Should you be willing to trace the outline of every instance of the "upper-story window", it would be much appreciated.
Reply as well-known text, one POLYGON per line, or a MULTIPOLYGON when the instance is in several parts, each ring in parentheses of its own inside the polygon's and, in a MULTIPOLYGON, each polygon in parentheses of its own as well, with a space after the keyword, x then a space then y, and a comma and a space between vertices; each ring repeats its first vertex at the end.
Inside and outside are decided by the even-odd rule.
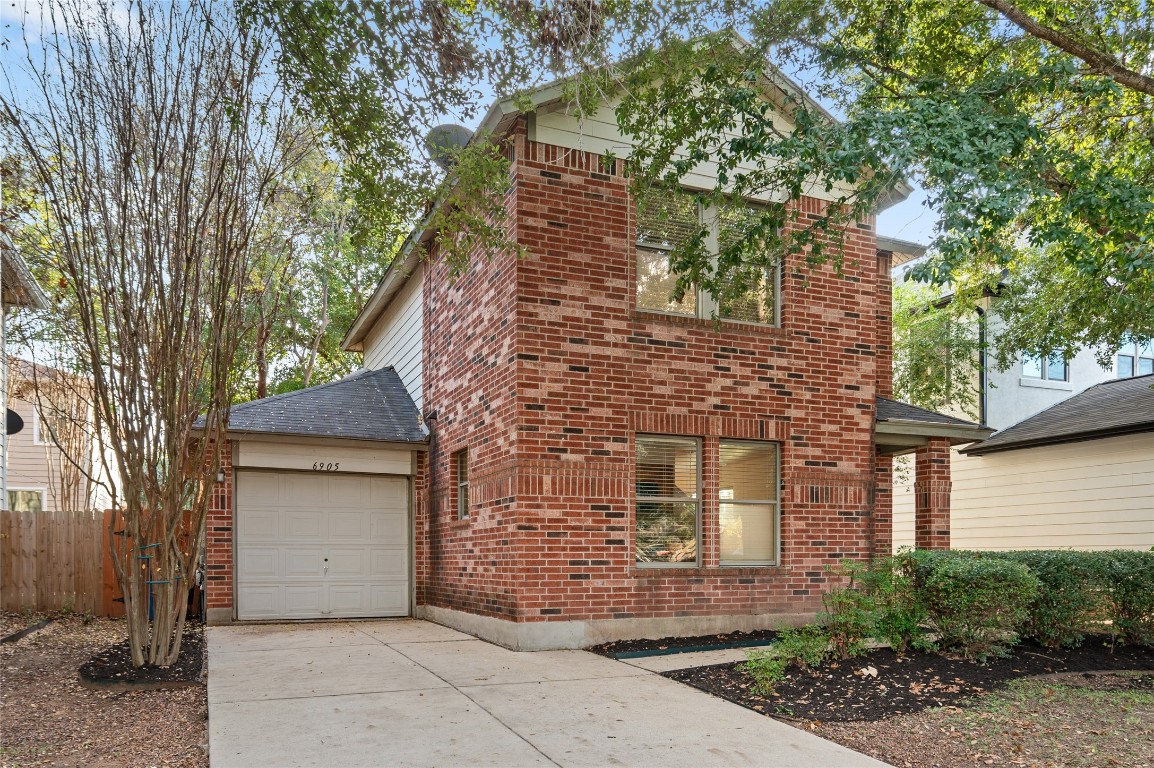
POLYGON ((1117 355, 1117 378, 1125 378, 1150 374, 1154 374, 1154 341, 1143 344, 1137 343, 1130 344, 1122 348, 1117 355))
POLYGON ((1067 360, 1060 354, 1051 354, 1044 358, 1035 356, 1024 356, 1022 360, 1022 376, 1029 378, 1035 378, 1054 381, 1069 381, 1069 366, 1067 360))
POLYGON ((704 245, 716 262, 717 254, 738 240, 745 240, 760 220, 760 212, 753 205, 702 206, 684 192, 654 190, 638 205, 637 246, 637 305, 640 310, 708 319, 719 319, 774 325, 778 324, 780 316, 780 264, 766 271, 756 268, 748 281, 752 287, 741 295, 732 297, 716 297, 699 289, 688 291, 679 302, 671 299, 677 276, 671 272, 669 258, 673 250, 704 231, 704 245))

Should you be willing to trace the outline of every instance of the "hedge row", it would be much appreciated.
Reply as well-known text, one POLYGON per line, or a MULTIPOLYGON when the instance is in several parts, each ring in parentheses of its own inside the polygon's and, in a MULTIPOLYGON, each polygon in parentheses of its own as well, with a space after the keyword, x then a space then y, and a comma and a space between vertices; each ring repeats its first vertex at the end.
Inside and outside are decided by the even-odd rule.
POLYGON ((919 550, 900 554, 881 567, 909 577, 913 592, 911 599, 920 604, 930 625, 938 632, 941 646, 959 649, 969 656, 980 657, 1003 651, 1021 636, 1031 637, 1046 647, 1077 647, 1089 631, 1108 631, 1124 642, 1154 646, 1154 552, 1118 550, 1097 552, 1044 550, 997 552, 919 550))

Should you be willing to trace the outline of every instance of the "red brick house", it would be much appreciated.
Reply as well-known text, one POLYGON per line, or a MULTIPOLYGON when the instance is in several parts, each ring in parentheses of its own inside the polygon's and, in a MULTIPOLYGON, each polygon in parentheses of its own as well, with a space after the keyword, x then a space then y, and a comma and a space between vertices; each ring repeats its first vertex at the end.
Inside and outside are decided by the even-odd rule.
MULTIPOLYGON (((949 546, 949 445, 982 439, 989 430, 891 400, 890 253, 877 248, 872 218, 848 234, 843 275, 791 262, 767 277, 760 300, 723 306, 705 294, 670 303, 661 236, 631 198, 621 168, 602 168, 602 153, 628 144, 611 123, 587 119, 580 129, 551 91, 541 92, 535 113, 521 114, 510 100, 494 105, 483 125, 510 153, 514 186, 506 201, 513 235, 530 255, 477 256, 466 275, 452 282, 430 232, 415 231, 347 335, 346 348, 364 353, 364 372, 343 381, 237 407, 232 413, 227 468, 208 525, 208 614, 210 622, 416 615, 520 649, 579 647, 611 639, 759 628, 802 620, 818 609, 829 563, 891 551, 890 466, 893 453, 917 451, 919 547, 949 546)), ((817 193, 798 202, 804 213, 818 214, 827 202, 817 193)), ((677 214, 712 221, 712 212, 687 205, 677 214)), ((708 168, 701 169, 700 187, 712 187, 708 168)))

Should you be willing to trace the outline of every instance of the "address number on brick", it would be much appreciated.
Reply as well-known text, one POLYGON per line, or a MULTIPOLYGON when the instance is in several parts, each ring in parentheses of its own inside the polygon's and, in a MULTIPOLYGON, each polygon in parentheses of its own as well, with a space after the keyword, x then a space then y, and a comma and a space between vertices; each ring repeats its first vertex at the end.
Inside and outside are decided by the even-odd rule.
POLYGON ((339 471, 340 463, 338 462, 330 462, 318 461, 313 463, 312 469, 316 471, 339 471))

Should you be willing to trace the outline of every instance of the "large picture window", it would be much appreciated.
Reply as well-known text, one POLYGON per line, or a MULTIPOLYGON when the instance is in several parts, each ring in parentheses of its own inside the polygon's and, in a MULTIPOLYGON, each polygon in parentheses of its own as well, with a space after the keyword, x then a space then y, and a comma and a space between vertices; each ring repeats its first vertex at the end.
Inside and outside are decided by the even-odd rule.
POLYGON ((778 446, 774 443, 738 440, 721 440, 720 446, 719 524, 720 532, 720 562, 721 566, 772 565, 778 561, 779 515, 779 463, 778 446))
POLYGON ((694 438, 638 436, 636 440, 636 484, 635 555, 637 564, 645 566, 696 565, 699 557, 698 546, 701 511, 700 476, 700 442, 694 438))
POLYGON ((679 191, 653 190, 637 205, 637 306, 641 310, 709 319, 715 318, 772 325, 779 323, 780 283, 780 264, 770 269, 752 266, 744 270, 741 281, 751 286, 740 295, 718 298, 698 290, 688 291, 680 301, 673 301, 672 294, 676 279, 669 262, 670 253, 705 229, 705 248, 712 254, 715 265, 720 251, 741 242, 749 249, 772 247, 755 233, 762 216, 756 207, 740 203, 730 205, 703 207, 687 194, 679 191))

